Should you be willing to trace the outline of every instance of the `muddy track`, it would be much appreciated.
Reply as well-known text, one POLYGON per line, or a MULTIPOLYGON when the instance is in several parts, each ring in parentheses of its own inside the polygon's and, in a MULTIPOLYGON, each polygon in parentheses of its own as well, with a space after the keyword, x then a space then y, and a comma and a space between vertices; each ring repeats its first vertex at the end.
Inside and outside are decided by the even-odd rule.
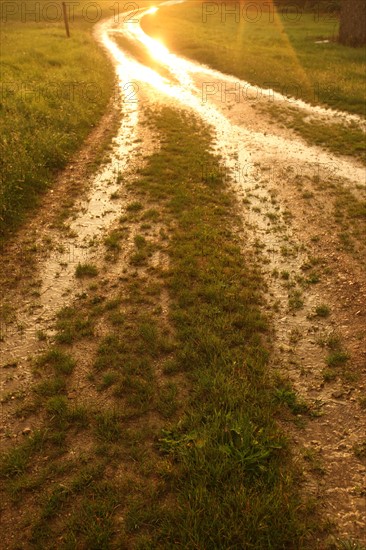
MULTIPOLYGON (((238 198, 238 209, 243 221, 243 251, 255 251, 266 282, 267 312, 272 324, 272 368, 278 375, 292 384, 302 405, 284 427, 292 441, 303 475, 304 491, 315 498, 336 535, 343 539, 366 540, 365 402, 366 394, 366 237, 364 220, 347 214, 347 206, 365 200, 365 169, 354 159, 332 155, 320 148, 308 146, 291 131, 277 125, 266 111, 269 96, 265 92, 258 101, 237 102, 234 96, 222 102, 221 94, 212 94, 202 102, 202 87, 210 81, 219 87, 234 82, 232 78, 171 54, 144 34, 139 24, 118 25, 108 20, 97 27, 96 36, 114 60, 119 83, 123 116, 108 160, 93 177, 87 179, 88 164, 93 156, 93 144, 107 128, 111 119, 107 117, 91 138, 78 160, 61 176, 53 194, 47 196, 37 215, 4 250, 4 257, 10 261, 2 277, 2 287, 6 297, 2 305, 2 340, 3 444, 23 438, 22 432, 30 419, 14 419, 13 414, 32 384, 31 356, 53 340, 56 312, 66 304, 70 304, 86 289, 74 277, 76 264, 88 262, 98 265, 104 250, 103 240, 113 229, 127 202, 126 183, 132 183, 145 159, 158 145, 148 131, 143 115, 144 108, 168 104, 193 111, 215 129, 217 151, 222 157, 223 169, 238 198), (156 62, 162 66, 164 76, 137 61, 118 46, 118 36, 150 50, 156 62), (71 216, 60 212, 59 203, 76 186, 77 190, 71 216), (342 200, 344 213, 340 220, 338 202, 342 200)), ((292 101, 291 106, 306 112, 316 120, 349 119, 346 115, 292 101)), ((107 295, 123 269, 123 253, 114 269, 112 265, 105 275, 107 295)), ((204 178, 214 177, 209 165, 202 168, 204 178)), ((278 94, 271 95, 281 106, 287 99, 278 94)), ((126 255, 132 238, 131 234, 125 243, 126 255)))

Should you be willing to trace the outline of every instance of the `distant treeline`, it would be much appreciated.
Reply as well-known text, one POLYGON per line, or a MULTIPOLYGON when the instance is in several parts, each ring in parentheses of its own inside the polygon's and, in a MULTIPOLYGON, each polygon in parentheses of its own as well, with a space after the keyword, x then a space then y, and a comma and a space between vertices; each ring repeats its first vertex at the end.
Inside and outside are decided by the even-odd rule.
MULTIPOLYGON (((342 0, 273 0, 273 3, 280 8, 285 9, 291 10, 295 11, 297 9, 302 11, 311 12, 317 11, 323 13, 339 13, 341 5, 342 0)), ((240 2, 243 3, 253 4, 253 5, 262 3, 267 4, 272 0, 229 0, 229 2, 236 3, 240 2)))
POLYGON ((342 0, 274 0, 274 3, 279 7, 284 7, 293 8, 297 7, 303 11, 312 11, 329 12, 334 13, 340 11, 341 3, 342 0))

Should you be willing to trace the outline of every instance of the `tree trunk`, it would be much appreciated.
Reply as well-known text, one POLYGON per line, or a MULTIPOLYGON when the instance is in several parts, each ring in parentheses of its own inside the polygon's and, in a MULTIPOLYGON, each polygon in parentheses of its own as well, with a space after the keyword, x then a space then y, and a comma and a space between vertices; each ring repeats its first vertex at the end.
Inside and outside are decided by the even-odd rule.
POLYGON ((365 45, 366 43, 366 0, 343 0, 341 6, 339 37, 339 42, 344 45, 355 47, 365 45))

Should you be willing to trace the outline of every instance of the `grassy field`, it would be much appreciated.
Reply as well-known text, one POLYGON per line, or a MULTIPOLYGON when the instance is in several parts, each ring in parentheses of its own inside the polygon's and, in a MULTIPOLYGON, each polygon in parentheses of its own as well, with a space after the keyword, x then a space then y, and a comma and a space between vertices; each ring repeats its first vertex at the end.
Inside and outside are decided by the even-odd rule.
POLYGON ((55 12, 42 12, 43 7, 50 4, 44 0, 38 3, 37 22, 22 14, 21 7, 26 5, 29 11, 32 7, 32 2, 14 2, 15 13, 2 22, 2 51, 1 146, 0 229, 1 235, 7 234, 17 226, 26 211, 34 206, 40 193, 51 186, 56 172, 66 164, 72 153, 76 151, 105 110, 114 88, 114 74, 112 66, 91 35, 92 23, 82 16, 80 2, 71 25, 71 39, 66 38, 62 22, 50 22, 55 12))
MULTIPOLYGON (((263 7, 262 16, 254 23, 255 13, 250 11, 236 23, 234 16, 228 16, 222 21, 221 12, 205 16, 205 4, 193 1, 185 4, 161 8, 158 13, 145 17, 142 24, 145 31, 163 41, 172 50, 257 86, 273 89, 285 95, 302 99, 308 102, 347 111, 354 114, 365 115, 365 95, 364 76, 366 66, 364 48, 350 48, 338 45, 333 39, 337 35, 338 21, 326 14, 316 18, 314 13, 303 13, 297 22, 295 14, 286 15, 275 10, 272 23, 267 9, 263 7), (322 44, 323 39, 330 41, 322 44)), ((279 109, 275 103, 268 106, 269 113, 297 131, 310 143, 324 144, 333 151, 357 156, 365 160, 365 135, 356 127, 347 128, 338 124, 317 125, 306 122, 306 117, 298 113, 294 115, 290 105, 279 109)), ((245 6, 246 2, 242 2, 242 14, 245 6)))
POLYGON ((162 149, 152 155, 137 181, 127 187, 130 201, 119 227, 105 240, 106 251, 117 261, 120 246, 131 231, 134 236, 127 266, 114 291, 105 301, 105 276, 109 260, 100 270, 91 265, 78 266, 76 276, 91 282, 87 292, 81 294, 74 308, 66 308, 59 312, 56 345, 34 362, 40 379, 30 400, 20 403, 19 416, 41 414, 44 425, 22 445, 5 454, 1 464, 4 492, 2 500, 18 511, 27 511, 18 527, 23 543, 38 548, 67 548, 182 548, 309 549, 315 529, 311 522, 313 503, 303 504, 299 496, 299 473, 293 463, 286 439, 275 419, 293 421, 297 413, 306 414, 307 409, 283 380, 267 372, 266 323, 260 312, 262 281, 253 256, 243 257, 236 234, 239 226, 234 198, 223 181, 218 159, 212 155, 210 131, 189 116, 166 108, 160 113, 148 111, 149 124, 161 135, 162 149), (74 352, 87 349, 91 337, 97 345, 88 376, 98 395, 67 400, 75 382, 79 386, 82 375, 74 352), (164 268, 155 266, 152 257, 159 250, 168 253, 169 265, 164 268), (166 293, 170 294, 168 319, 163 313, 161 298, 166 293), (203 176, 202 166, 210 163, 209 177, 203 176), (102 323, 105 328, 101 336, 93 328, 102 323))

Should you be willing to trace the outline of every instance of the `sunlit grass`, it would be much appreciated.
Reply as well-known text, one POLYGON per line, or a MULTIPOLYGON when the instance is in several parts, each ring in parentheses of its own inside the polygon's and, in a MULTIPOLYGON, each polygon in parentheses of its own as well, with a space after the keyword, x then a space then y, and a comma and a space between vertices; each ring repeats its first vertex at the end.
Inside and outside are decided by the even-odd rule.
MULTIPOLYGON (((24 213, 36 204, 39 194, 51 186, 56 172, 66 164, 72 153, 76 151, 105 110, 114 85, 114 77, 112 65, 93 38, 91 32, 93 25, 81 16, 81 5, 75 10, 76 16, 71 25, 71 39, 66 39, 62 21, 52 23, 41 18, 37 23, 30 18, 23 22, 20 18, 22 2, 13 2, 19 9, 18 16, 2 24, 2 95, 1 104, 2 116, 0 125, 1 139, 0 233, 5 233, 18 224, 24 213)), ((27 9, 31 9, 31 2, 27 2, 27 9)), ((46 1, 37 3, 42 8, 46 1)))

